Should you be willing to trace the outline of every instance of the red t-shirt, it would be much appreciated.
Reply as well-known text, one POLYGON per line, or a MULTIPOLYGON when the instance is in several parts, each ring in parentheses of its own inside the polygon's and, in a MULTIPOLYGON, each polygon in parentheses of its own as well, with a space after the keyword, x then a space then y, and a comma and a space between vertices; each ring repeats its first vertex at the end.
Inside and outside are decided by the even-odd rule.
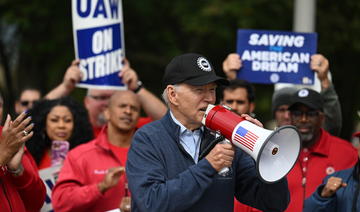
POLYGON ((118 159, 120 160, 121 164, 121 165, 125 167, 127 158, 127 156, 129 148, 127 147, 119 147, 114 145, 110 143, 109 144, 110 148, 118 159))

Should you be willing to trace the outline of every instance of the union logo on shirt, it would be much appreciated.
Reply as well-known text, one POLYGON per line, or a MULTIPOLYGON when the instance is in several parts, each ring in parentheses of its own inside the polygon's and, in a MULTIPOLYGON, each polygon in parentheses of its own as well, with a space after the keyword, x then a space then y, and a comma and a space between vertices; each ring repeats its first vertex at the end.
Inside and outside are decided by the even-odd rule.
POLYGON ((335 172, 335 168, 332 166, 328 166, 326 169, 326 174, 329 175, 334 173, 335 172))
POLYGON ((101 170, 95 169, 94 172, 94 174, 99 175, 103 175, 107 173, 109 171, 107 170, 101 170))

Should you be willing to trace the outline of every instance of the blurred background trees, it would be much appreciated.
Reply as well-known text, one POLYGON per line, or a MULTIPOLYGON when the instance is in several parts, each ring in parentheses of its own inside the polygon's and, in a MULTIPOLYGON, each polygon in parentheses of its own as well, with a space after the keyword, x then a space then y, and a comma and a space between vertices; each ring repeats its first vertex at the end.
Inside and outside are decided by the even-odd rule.
MULTIPOLYGON (((128 1, 124 0, 123 5, 126 55, 148 89, 154 92, 159 96, 162 90, 161 81, 165 66, 173 56, 187 52, 196 52, 207 56, 212 62, 219 74, 222 75, 221 65, 227 54, 236 51, 236 29, 241 28, 276 30, 292 30, 293 16, 293 1, 285 0, 272 1, 268 0, 244 0, 240 1, 230 0, 199 0, 195 1, 179 0, 166 1, 154 0, 144 0, 128 1)), ((33 0, 29 1, 9 0, 0 0, 0 90, 5 99, 7 111, 11 111, 16 94, 25 86, 39 87, 45 94, 60 82, 67 67, 74 58, 73 37, 71 20, 71 1, 51 1, 33 0)), ((318 52, 324 54, 330 61, 330 68, 335 86, 340 98, 343 114, 343 127, 341 137, 349 139, 355 124, 359 119, 355 111, 360 110, 360 76, 359 72, 360 40, 360 2, 355 0, 334 1, 336 0, 322 1, 318 0, 316 12, 316 31, 318 35, 318 52)), ((256 113, 259 119, 265 122, 271 119, 270 107, 273 85, 255 85, 257 94, 256 101, 256 113)), ((84 93, 83 89, 77 89, 72 95, 80 101, 84 93)))

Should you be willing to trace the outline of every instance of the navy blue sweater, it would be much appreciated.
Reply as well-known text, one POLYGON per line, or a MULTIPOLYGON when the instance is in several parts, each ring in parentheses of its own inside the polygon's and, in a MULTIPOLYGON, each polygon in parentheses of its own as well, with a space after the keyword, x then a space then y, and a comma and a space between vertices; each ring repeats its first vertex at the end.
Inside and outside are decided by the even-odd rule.
MULTIPOLYGON (((134 136, 128 155, 126 170, 130 190, 132 194, 132 211, 155 212, 193 211, 198 212, 204 211, 209 212, 233 212, 234 195, 239 201, 265 211, 271 211, 273 212, 285 210, 289 202, 289 192, 286 179, 273 184, 268 184, 264 183, 256 176, 255 163, 253 159, 238 148, 233 162, 231 174, 226 177, 221 177, 205 158, 200 158, 198 163, 196 164, 193 159, 184 149, 179 141, 179 137, 180 127, 172 120, 169 111, 162 119, 151 123, 139 129, 134 136)), ((206 147, 214 138, 206 129, 201 142, 200 152, 204 150, 206 147)))
POLYGON ((350 212, 355 211, 360 212, 359 177, 359 162, 352 168, 336 172, 335 173, 324 178, 323 184, 319 186, 315 192, 305 201, 304 212, 350 212), (347 186, 339 189, 332 197, 328 198, 324 198, 320 195, 326 183, 331 176, 342 178, 343 182, 347 183, 347 186))

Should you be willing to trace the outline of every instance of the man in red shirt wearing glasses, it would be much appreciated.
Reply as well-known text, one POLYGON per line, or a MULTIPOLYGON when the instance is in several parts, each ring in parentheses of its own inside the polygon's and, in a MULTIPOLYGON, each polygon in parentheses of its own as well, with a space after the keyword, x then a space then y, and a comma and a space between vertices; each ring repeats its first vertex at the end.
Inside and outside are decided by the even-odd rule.
POLYGON ((310 196, 322 182, 324 177, 337 171, 349 168, 355 165, 358 159, 357 150, 352 146, 350 142, 341 139, 331 135, 321 127, 324 121, 325 117, 323 110, 323 100, 321 94, 313 90, 304 88, 297 91, 291 96, 292 102, 289 107, 292 125, 296 126, 300 134, 302 144, 302 148, 298 159, 293 168, 287 176, 291 198, 290 203, 286 211, 291 212, 303 211, 304 200, 310 196))

